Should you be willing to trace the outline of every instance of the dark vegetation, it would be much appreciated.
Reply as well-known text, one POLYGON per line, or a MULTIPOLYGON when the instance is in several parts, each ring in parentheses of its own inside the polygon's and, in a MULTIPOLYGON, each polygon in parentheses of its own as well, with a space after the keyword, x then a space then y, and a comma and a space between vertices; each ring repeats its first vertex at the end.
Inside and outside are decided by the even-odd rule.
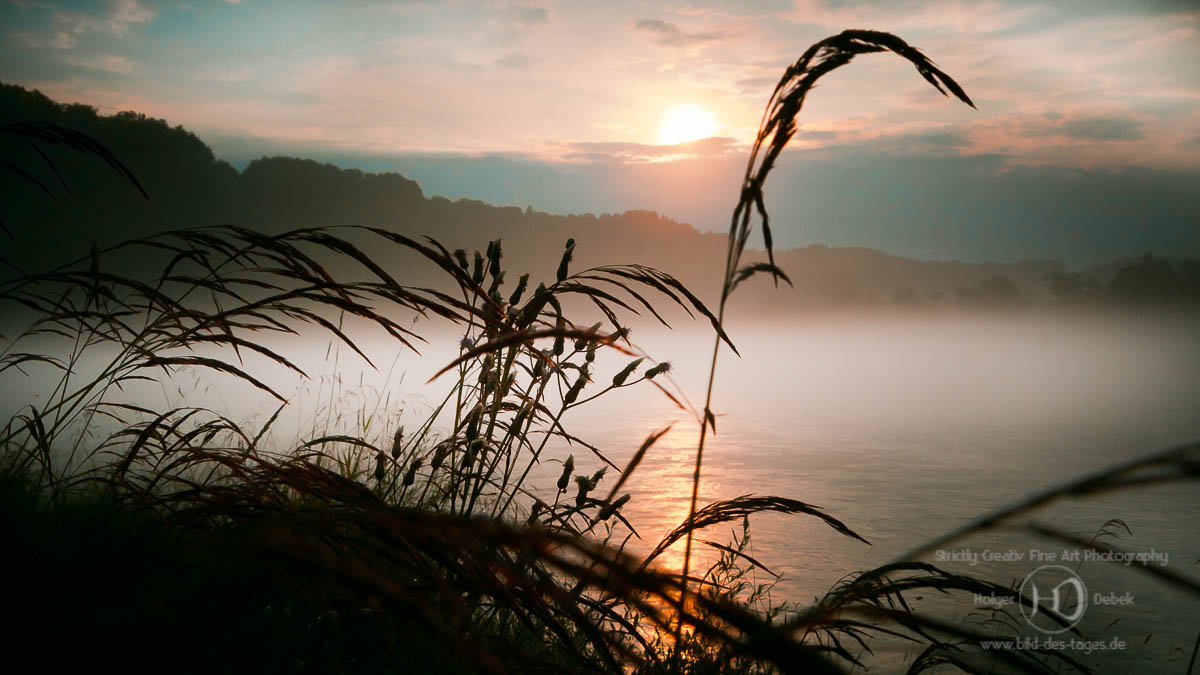
MULTIPOLYGON (((646 557, 635 559, 622 546, 636 525, 625 521, 623 487, 666 429, 652 433, 623 467, 562 427, 563 413, 626 386, 654 386, 694 416, 702 437, 714 419, 671 387, 667 366, 638 351, 626 329, 631 316, 673 307, 713 326, 717 350, 735 345, 723 328, 727 299, 751 275, 791 280, 773 253, 761 197, 767 174, 790 138, 805 95, 818 78, 863 53, 891 51, 909 60, 930 83, 969 103, 966 92, 915 50, 890 34, 851 30, 817 44, 787 71, 772 99, 731 225, 716 313, 673 276, 642 264, 584 266, 575 252, 585 247, 548 226, 520 244, 553 253, 521 276, 499 239, 476 251, 437 243, 467 211, 508 212, 481 205, 421 200, 417 187, 398 177, 371 177, 287 159, 279 163, 329 178, 328 191, 306 191, 272 177, 269 160, 239 175, 219 165, 195 138, 156 123, 50 106, 50 124, 0 126, 27 154, 9 154, 4 206, 20 212, 34 188, 56 195, 55 205, 91 197, 114 205, 72 225, 77 240, 90 241, 88 226, 128 237, 47 272, 31 272, 28 257, 9 259, 17 270, 0 282, 0 302, 35 317, 28 329, 5 340, 0 369, 7 376, 49 372, 54 384, 0 428, 0 493, 6 549, 0 619, 11 660, 53 670, 108 666, 128 671, 243 672, 842 672, 888 638, 924 645, 911 673, 946 665, 968 672, 1088 670, 1069 655, 1049 651, 983 653, 978 640, 1014 631, 1011 614, 978 628, 921 613, 910 603, 916 593, 994 594, 1028 607, 1034 601, 1015 590, 918 561, 926 546, 889 565, 852 575, 807 607, 768 604, 767 566, 749 554, 749 516, 770 511, 819 520, 840 535, 860 539, 850 525, 798 499, 748 495, 699 506, 646 557), (317 334, 367 359, 358 336, 382 332, 407 349, 422 340, 408 320, 417 316, 452 322, 465 332, 459 356, 439 373, 447 391, 436 411, 416 430, 366 422, 358 435, 325 435, 274 448, 264 440, 279 414, 255 428, 195 406, 156 407, 147 392, 189 369, 205 369, 288 403, 258 376, 261 369, 300 369, 266 337, 317 334), (196 160, 160 165, 163 174, 207 165, 213 182, 158 194, 154 170, 70 134, 71 120, 107 125, 172 139, 196 160), (421 238, 369 222, 334 228, 321 219, 346 220, 366 192, 384 195, 423 206, 407 217, 429 217, 439 237, 421 238), (301 205, 256 229, 231 226, 158 230, 186 211, 208 220, 240 214, 231 208, 286 190, 301 205), (657 555, 703 530, 726 522, 743 525, 730 543, 697 539, 720 556, 706 571, 659 569, 657 555), (574 456, 555 452, 563 441, 608 465, 600 471, 576 473, 574 456), (155 219, 125 223, 121 204, 141 204, 143 178, 155 219), (562 467, 554 487, 530 485, 533 467, 552 462, 562 467), (766 259, 742 259, 755 221, 765 234, 766 259), (75 158, 111 165, 104 180, 69 164, 75 158), (623 359, 612 379, 595 377, 598 359, 623 359), (22 168, 33 163, 55 176, 46 182, 22 168), (57 137, 61 153, 41 156, 57 137)), ((1196 478, 1197 446, 1162 452, 1033 497, 934 543, 1005 525, 1058 498, 1196 478)), ((12 216, 6 226, 18 244, 44 235, 12 216)), ((984 281, 976 292, 1012 300, 1011 284, 984 281)), ((1181 592, 1200 595, 1196 582, 1160 571, 1181 592)), ((1071 536, 1041 525, 1038 535, 1069 542, 1071 536)))
POLYGON ((1130 310, 1146 310, 1170 308, 1185 309, 1200 309, 1200 260, 1175 260, 1145 253, 1141 258, 1120 262, 1095 271, 1091 274, 1077 273, 1057 273, 1047 278, 1055 306, 1074 309, 1103 307, 1130 310))

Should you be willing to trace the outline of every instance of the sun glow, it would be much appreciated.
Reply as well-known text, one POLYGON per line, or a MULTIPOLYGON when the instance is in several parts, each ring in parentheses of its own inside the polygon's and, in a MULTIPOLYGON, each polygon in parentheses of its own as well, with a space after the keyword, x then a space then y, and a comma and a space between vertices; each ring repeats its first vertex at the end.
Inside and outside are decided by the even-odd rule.
POLYGON ((672 106, 663 113, 658 135, 658 144, 663 145, 674 145, 714 136, 719 129, 715 115, 705 108, 699 105, 691 103, 683 103, 672 106))

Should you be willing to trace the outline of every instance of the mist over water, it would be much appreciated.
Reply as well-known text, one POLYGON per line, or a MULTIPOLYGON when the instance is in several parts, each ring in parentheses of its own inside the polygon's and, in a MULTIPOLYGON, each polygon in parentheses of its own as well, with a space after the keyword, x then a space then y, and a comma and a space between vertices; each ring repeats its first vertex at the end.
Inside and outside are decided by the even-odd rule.
MULTIPOLYGON (((822 594, 847 573, 884 564, 919 544, 1032 492, 1162 448, 1200 438, 1200 341, 1195 340, 1200 319, 1028 316, 845 317, 773 322, 730 322, 729 331, 742 357, 722 348, 713 403, 718 433, 707 442, 701 503, 747 494, 789 496, 821 507, 872 542, 871 546, 843 537, 812 517, 759 515, 752 519, 752 554, 782 577, 772 597, 800 604, 822 594)), ((279 368, 253 371, 290 399, 269 437, 280 450, 324 433, 359 433, 381 444, 397 423, 414 428, 440 401, 454 380, 450 374, 426 386, 425 381, 457 355, 461 333, 451 326, 417 325, 429 342, 419 356, 379 338, 362 342, 378 368, 373 370, 347 348, 293 338, 274 345, 313 376, 307 383, 279 368)), ((647 383, 608 394, 565 415, 566 430, 598 447, 622 467, 648 434, 673 423, 624 488, 634 496, 623 512, 640 533, 627 544, 642 555, 686 517, 697 434, 694 419, 647 383)), ((1166 552, 1176 573, 1192 574, 1190 563, 1200 558, 1193 519, 1200 511, 1200 494, 1191 485, 1130 491, 1102 498, 1062 501, 1032 517, 1086 539, 1111 518, 1121 518, 1133 532, 1114 543, 1127 550, 1166 552)), ((1136 593, 1135 608, 1095 608, 1083 625, 1131 640, 1156 632, 1182 644, 1189 639, 1170 625, 1196 626, 1197 611, 1147 576, 1121 567, 1092 562, 1080 574, 1094 588, 1136 593), (1104 630, 1104 625, 1119 615, 1136 635, 1104 630)), ((673 362, 670 376, 696 408, 702 406, 713 337, 697 323, 673 331, 637 326, 632 339, 652 357, 673 362)), ((262 424, 279 403, 222 374, 177 375, 174 386, 128 394, 208 406, 236 420, 262 424)), ((1007 584, 1033 570, 1029 549, 1062 549, 1064 545, 1015 531, 999 531, 957 542, 955 548, 1021 552, 1023 559, 975 564, 947 561, 943 566, 1007 584)), ((574 454, 578 473, 591 473, 603 465, 588 449, 555 440, 545 452, 550 461, 574 454)), ((543 500, 554 501, 559 462, 546 461, 533 474, 532 485, 543 500)), ((597 391, 629 358, 608 350, 599 355, 593 386, 597 391)), ((725 543, 738 527, 735 522, 706 531, 702 537, 725 543)), ((3 397, 6 414, 16 402, 34 400, 14 386, 3 397)), ((663 555, 664 565, 679 566, 682 544, 663 555)), ((711 548, 700 546, 701 571, 715 559, 711 548)), ((612 471, 599 490, 606 494, 612 471)))
MULTIPOLYGON (((795 497, 824 507, 876 544, 869 549, 798 519, 779 519, 777 541, 789 554, 763 553, 789 573, 796 586, 820 592, 842 572, 821 580, 819 560, 882 562, 928 538, 1019 497, 1079 475, 1199 436, 1200 353, 1193 322, 1133 324, 1107 320, 934 318, 917 320, 871 319, 766 325, 731 331, 744 357, 722 353, 714 399, 718 433, 708 442, 703 490, 713 500, 751 492, 795 497)), ((667 401, 654 402, 656 392, 645 389, 638 395, 599 400, 574 426, 614 440, 614 449, 635 448, 645 434, 677 418, 681 422, 654 449, 630 484, 656 496, 648 512, 665 520, 687 509, 667 496, 689 480, 696 432, 693 424, 667 401)), ((699 405, 711 342, 684 332, 648 350, 672 357, 675 378, 699 405)), ((759 545, 771 549, 768 528, 756 528, 759 545)), ((1189 507, 1200 506, 1200 495, 1193 495, 1189 507)), ((1114 513, 1084 527, 1094 529, 1114 513)), ((642 336, 646 346, 661 336, 642 336)))
MULTIPOLYGON (((1049 317, 900 319, 879 317, 770 324, 731 324, 730 331, 743 356, 722 352, 714 401, 718 432, 706 445, 702 503, 749 493, 796 498, 824 508, 873 543, 871 547, 841 536, 814 518, 765 515, 752 517, 752 555, 782 576, 773 597, 803 604, 821 596, 845 574, 891 562, 915 546, 1030 494, 1152 451, 1200 438, 1200 350, 1195 321, 1049 317)), ((627 457, 643 435, 677 417, 678 425, 653 449, 630 483, 634 496, 627 513, 644 534, 647 549, 686 515, 697 430, 670 402, 654 405, 654 392, 643 390, 639 401, 605 400, 575 426, 617 441, 613 454, 627 457)), ((1088 539, 1109 519, 1122 518, 1133 532, 1107 542, 1129 551, 1156 551, 1169 555, 1171 570, 1187 575, 1200 553, 1193 520, 1200 511, 1200 493, 1187 484, 1056 503, 1016 522, 1037 521, 1088 539)), ((1133 607, 1093 607, 1080 627, 1090 637, 1118 637, 1131 644, 1158 634, 1139 657, 1182 658, 1167 652, 1194 639, 1178 626, 1196 626, 1200 613, 1166 586, 1121 566, 1090 562, 1079 570, 1092 592, 1131 592, 1138 601, 1133 607)), ((1011 529, 955 541, 952 550, 1004 552, 1014 560, 963 562, 926 560, 1008 586, 1044 563, 1031 560, 1031 549, 1059 552, 1070 546, 1011 529)), ((686 332, 637 336, 652 353, 671 357, 676 378, 700 406, 711 339, 686 332)), ((726 543, 737 524, 714 527, 704 537, 726 543)), ((960 605, 941 608, 961 616, 972 608, 960 605)), ((1103 664, 1106 669, 1129 663, 1130 655, 1103 664)), ((669 562, 677 565, 683 547, 677 546, 669 562)))
MULTIPOLYGON (((722 347, 713 401, 718 431, 707 443, 704 494, 716 500, 750 492, 794 497, 817 504, 855 525, 846 511, 868 494, 876 507, 890 502, 946 506, 945 496, 962 497, 960 520, 1036 490, 1119 461, 1200 437, 1200 341, 1196 340, 1200 319, 1032 316, 1004 317, 929 316, 916 318, 871 316, 730 323, 729 332, 742 357, 722 347)), ((310 374, 308 380, 245 353, 246 369, 289 399, 270 436, 281 447, 314 432, 353 432, 364 419, 411 426, 428 415, 452 385, 453 374, 425 382, 458 354, 459 329, 432 321, 414 326, 427 340, 418 355, 379 335, 358 340, 375 368, 344 346, 292 336, 266 341, 310 374)), ((639 490, 657 495, 646 511, 663 527, 676 525, 687 504, 664 510, 664 487, 691 477, 697 431, 692 417, 647 383, 613 392, 569 412, 562 420, 568 431, 602 448, 619 466, 651 432, 674 423, 629 482, 637 512, 639 490)), ((128 398, 204 406, 240 422, 264 423, 280 403, 230 376, 199 370, 182 370, 168 384, 125 389, 128 398)), ((673 330, 643 326, 634 328, 632 341, 654 359, 673 363, 669 376, 694 408, 702 406, 713 337, 698 323, 684 324, 673 330)), ((855 526, 909 546, 956 523, 916 519, 899 532, 888 525, 906 509, 875 508, 855 526)), ((6 415, 44 397, 47 382, 33 367, 33 378, 11 377, 0 402, 6 415)), ((590 390, 598 390, 630 359, 613 351, 601 351, 590 390)), ((583 448, 568 448, 583 470, 602 464, 583 448)))
MULTIPOLYGON (((841 536, 814 518, 761 514, 752 518, 752 554, 782 577, 772 597, 802 604, 820 596, 846 574, 888 563, 917 545, 1026 495, 1159 449, 1200 438, 1200 345, 1197 320, 1036 316, 1032 317, 874 317, 730 323, 741 358, 724 348, 719 361, 714 399, 718 433, 707 442, 701 504, 746 494, 785 496, 820 506, 869 540, 872 546, 841 536)), ((648 434, 673 422, 675 427, 653 447, 626 487, 634 496, 624 512, 642 536, 628 544, 644 554, 686 517, 697 434, 693 419, 651 386, 641 386, 599 398, 564 417, 566 429, 601 448, 620 467, 648 434)), ((1183 485, 1059 503, 1033 514, 1032 519, 1089 539, 1109 518, 1123 519, 1133 532, 1112 543, 1128 551, 1156 550, 1170 555, 1171 569, 1184 574, 1200 555, 1193 519, 1200 510, 1200 492, 1183 485)), ((1080 627, 1090 637, 1119 637, 1131 645, 1158 634, 1136 657, 1171 658, 1171 646, 1195 638, 1177 627, 1197 625, 1197 609, 1148 576, 1116 565, 1089 563, 1079 570, 1092 592, 1131 592, 1138 601, 1133 607, 1093 607, 1080 627)), ((696 407, 701 407, 713 337, 698 326, 685 324, 676 332, 640 327, 633 340, 655 358, 673 362, 672 377, 696 407)), ((999 531, 955 542, 954 550, 1018 552, 1020 559, 970 563, 930 560, 950 570, 974 574, 1007 586, 1039 566, 1029 558, 1031 549, 1061 551, 1066 546, 1017 531, 999 531)), ((573 453, 580 473, 603 466, 587 449, 556 443, 552 457, 573 453)), ((541 498, 553 502, 558 463, 549 463, 534 480, 541 498)), ((441 361, 431 356, 410 366, 410 382, 424 381, 441 361)), ((626 358, 602 355, 595 381, 602 386, 626 358)), ((713 527, 700 537, 727 544, 739 525, 713 527)), ((680 543, 661 558, 665 565, 679 567, 683 551, 680 543)), ((973 609, 963 603, 944 606, 930 606, 960 617, 973 609)), ((716 558, 713 549, 698 545, 700 571, 716 558)), ((882 651, 901 658, 911 648, 894 645, 882 651)), ((1123 657, 1103 662, 1106 669, 1129 661, 1123 657)))

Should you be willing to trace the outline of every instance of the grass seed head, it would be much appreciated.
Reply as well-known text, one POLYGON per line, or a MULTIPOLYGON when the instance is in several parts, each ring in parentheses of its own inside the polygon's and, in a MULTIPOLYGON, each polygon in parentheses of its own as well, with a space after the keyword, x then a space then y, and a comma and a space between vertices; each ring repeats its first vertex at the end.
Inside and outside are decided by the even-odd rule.
POLYGON ((563 470, 557 482, 558 491, 562 492, 565 491, 569 485, 570 477, 574 469, 574 460, 573 455, 569 455, 565 461, 563 466, 563 470))
POLYGON ((472 278, 475 283, 478 284, 482 283, 484 276, 484 259, 481 253, 477 249, 474 253, 474 262, 472 272, 472 278))
MULTIPOLYGON (((574 345, 575 351, 581 351, 591 343, 591 341, 585 338, 580 338, 575 341, 574 345)), ((587 332, 595 333, 602 325, 602 322, 597 322, 587 329, 587 332)))
POLYGON ((501 304, 502 297, 499 294, 499 288, 504 283, 505 273, 503 270, 498 273, 493 275, 493 279, 489 288, 489 294, 496 304, 501 304))
POLYGON ((469 443, 475 442, 479 437, 479 425, 483 410, 482 406, 478 406, 469 414, 466 430, 466 437, 469 443))
POLYGON ((564 404, 569 405, 575 402, 587 382, 588 378, 586 371, 582 371, 564 397, 564 404))
POLYGON ((539 283, 537 289, 527 303, 522 309, 518 317, 514 323, 514 327, 518 329, 524 329, 531 325, 537 318, 542 309, 549 300, 550 296, 544 283, 539 283))
POLYGON ((511 305, 515 305, 519 303, 522 295, 526 289, 528 284, 529 274, 525 273, 520 276, 516 287, 508 300, 511 305))
POLYGON ((535 499, 528 518, 526 522, 527 525, 532 525, 536 523, 540 514, 545 507, 545 505, 541 500, 535 499))
POLYGON ((670 362, 663 362, 647 370, 644 375, 646 379, 652 379, 660 374, 668 372, 671 370, 671 366, 670 362))
POLYGON ((613 386, 622 386, 630 376, 642 362, 645 358, 638 358, 630 363, 613 377, 613 386))
POLYGON ((394 459, 398 458, 403 448, 404 427, 400 426, 395 432, 391 449, 391 457, 394 459))
POLYGON ((579 475, 574 477, 578 490, 575 501, 576 501, 576 508, 582 509, 586 502, 587 496, 592 488, 590 481, 586 476, 579 475))
POLYGON ((630 494, 626 493, 619 498, 605 505, 597 517, 598 520, 603 521, 610 519, 612 515, 622 507, 630 500, 631 496, 630 494))
POLYGON ((573 256, 573 250, 576 242, 572 238, 568 240, 557 271, 557 281, 561 283, 567 278, 570 263, 573 256))
POLYGON ((402 480, 402 485, 405 487, 411 486, 415 481, 415 477, 417 472, 423 463, 423 458, 418 457, 411 462, 402 480))
POLYGON ((501 244, 501 240, 497 239, 489 245, 489 273, 494 277, 498 277, 502 275, 500 260, 502 256, 501 244))
POLYGON ((382 481, 386 474, 386 468, 387 456, 382 452, 378 452, 376 458, 376 463, 374 472, 374 476, 377 481, 382 481))
POLYGON ((509 427, 514 434, 520 434, 524 422, 529 410, 529 406, 522 406, 517 412, 510 423, 509 427))
POLYGON ((450 451, 451 447, 449 443, 443 442, 436 447, 430 463, 430 471, 436 471, 441 466, 445 458, 450 451))

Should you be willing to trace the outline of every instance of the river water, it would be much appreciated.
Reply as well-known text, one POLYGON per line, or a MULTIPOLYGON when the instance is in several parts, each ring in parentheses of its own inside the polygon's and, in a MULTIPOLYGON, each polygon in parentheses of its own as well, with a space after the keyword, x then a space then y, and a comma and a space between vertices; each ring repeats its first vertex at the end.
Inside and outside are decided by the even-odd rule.
MULTIPOLYGON (((748 494, 786 496, 821 506, 871 542, 870 546, 838 534, 816 518, 763 514, 751 518, 752 554, 780 576, 771 598, 803 604, 823 594, 845 574, 888 563, 915 547, 988 512, 1065 481, 1170 446, 1200 439, 1200 343, 1196 323, 1039 317, 1001 318, 833 319, 730 327, 742 358, 722 352, 713 402, 718 433, 706 443, 701 503, 748 494)), ((1105 672, 1184 672, 1200 627, 1200 602, 1124 565, 1072 559, 1079 547, 1012 529, 965 537, 922 559, 1005 585, 1016 583, 1044 564, 1059 563, 1078 573, 1092 602, 1077 626, 1089 641, 1104 641, 1105 654, 1078 645, 1070 655, 1105 672)), ((629 518, 649 542, 655 542, 686 515, 697 434, 696 424, 653 390, 597 402, 569 427, 583 437, 608 439, 618 465, 649 431, 680 420, 650 452, 631 480, 629 518)), ((1101 541, 1145 555, 1174 572, 1200 579, 1200 486, 1192 482, 1059 502, 1014 521, 1017 525, 1034 521, 1089 539, 1110 519, 1121 519, 1129 528, 1101 541)), ((700 407, 711 344, 708 336, 641 334, 650 352, 673 360, 676 380, 700 407)), ((969 595, 934 604, 938 612, 976 620, 984 609, 969 595)), ((728 542, 738 522, 705 533, 707 539, 728 542)), ((1014 634, 1028 638, 1053 638, 1022 622, 1014 634)), ((891 662, 915 656, 921 649, 894 646, 891 662)), ((663 559, 677 566, 682 556, 679 545, 663 559)))

